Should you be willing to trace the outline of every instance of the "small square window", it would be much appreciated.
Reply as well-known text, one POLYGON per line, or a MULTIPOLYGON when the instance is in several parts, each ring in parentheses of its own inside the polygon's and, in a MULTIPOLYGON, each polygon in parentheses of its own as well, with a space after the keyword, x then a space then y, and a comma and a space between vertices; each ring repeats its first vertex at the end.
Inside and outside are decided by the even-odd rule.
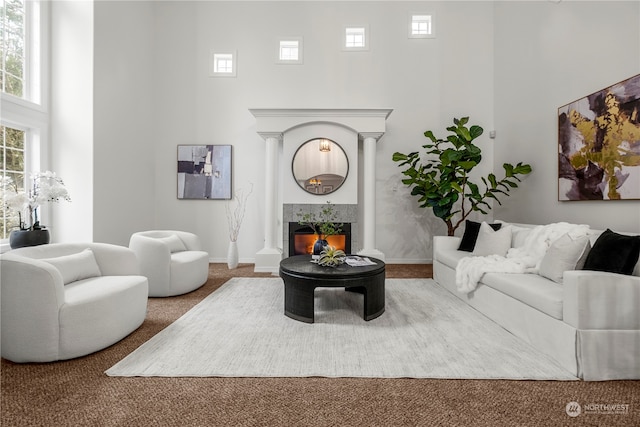
POLYGON ((344 39, 343 50, 368 50, 368 41, 367 28, 362 26, 347 26, 344 30, 344 39))
POLYGON ((214 54, 214 73, 233 73, 233 56, 230 54, 214 54))
POLYGON ((365 33, 364 28, 346 28, 346 41, 345 46, 349 48, 361 47, 365 47, 365 33))
POLYGON ((280 41, 280 60, 294 60, 292 61, 298 60, 299 56, 299 45, 298 41, 280 41))
POLYGON ((236 57, 235 53, 231 52, 225 53, 212 51, 210 55, 210 65, 209 76, 212 77, 222 77, 220 76, 235 77, 237 74, 237 70, 236 57))
POLYGON ((409 25, 409 38, 434 38, 435 36, 434 18, 433 14, 422 13, 410 14, 409 25))
POLYGON ((301 37, 292 37, 284 39, 286 38, 279 39, 278 44, 278 52, 277 63, 282 64, 301 64, 303 56, 303 46, 301 37))

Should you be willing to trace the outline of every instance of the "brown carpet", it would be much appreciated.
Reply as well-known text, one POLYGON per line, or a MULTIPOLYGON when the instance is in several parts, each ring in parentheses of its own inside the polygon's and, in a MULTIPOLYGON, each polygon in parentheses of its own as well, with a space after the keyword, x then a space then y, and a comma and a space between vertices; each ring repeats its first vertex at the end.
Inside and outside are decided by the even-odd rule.
MULTIPOLYGON (((344 426, 562 426, 631 426, 640 425, 640 381, 579 382, 549 381, 374 379, 280 378, 108 378, 103 372, 183 314, 233 276, 259 277, 271 275, 253 273, 253 265, 243 265, 230 272, 224 264, 211 264, 209 281, 201 289, 179 297, 150 299, 147 318, 141 327, 122 341, 100 352, 74 360, 43 364, 17 364, 1 360, 1 426, 344 426), (567 417, 565 405, 575 400, 585 409, 597 409, 596 405, 630 405, 626 415, 584 413, 575 418, 567 417)), ((387 265, 387 277, 431 277, 431 265, 387 265)))

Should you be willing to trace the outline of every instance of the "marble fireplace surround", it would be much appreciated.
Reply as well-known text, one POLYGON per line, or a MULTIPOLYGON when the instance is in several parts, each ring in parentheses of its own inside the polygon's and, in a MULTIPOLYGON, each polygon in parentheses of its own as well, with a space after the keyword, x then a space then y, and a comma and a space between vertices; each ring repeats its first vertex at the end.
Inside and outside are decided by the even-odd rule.
POLYGON ((256 132, 265 140, 265 178, 264 247, 255 255, 255 272, 278 273, 280 261, 288 252, 288 223, 298 221, 297 212, 313 204, 312 209, 320 209, 329 200, 341 217, 338 221, 352 223, 352 249, 359 254, 384 259, 384 254, 376 249, 375 187, 376 145, 386 131, 386 121, 393 109, 298 109, 264 108, 249 110, 256 119, 256 132), (324 137, 337 141, 347 154, 349 165, 349 172, 345 183, 333 193, 324 197, 308 194, 300 188, 291 175, 291 162, 298 147, 308 140, 320 137, 324 137))

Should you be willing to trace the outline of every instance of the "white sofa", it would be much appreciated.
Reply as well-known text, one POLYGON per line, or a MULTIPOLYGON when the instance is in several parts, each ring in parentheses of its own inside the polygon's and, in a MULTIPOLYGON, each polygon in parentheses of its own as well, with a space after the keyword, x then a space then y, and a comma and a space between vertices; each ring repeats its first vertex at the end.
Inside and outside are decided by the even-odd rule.
POLYGON ((129 248, 134 251, 140 262, 142 274, 149 279, 149 297, 164 297, 180 295, 194 290, 205 284, 208 278, 209 266, 209 253, 201 250, 201 244, 197 235, 189 232, 173 230, 152 230, 133 233, 130 239, 129 248))
POLYGON ((146 317, 148 286, 147 278, 140 275, 140 268, 134 253, 125 247, 101 243, 58 243, 12 250, 0 256, 0 294, 1 356, 14 362, 45 362, 75 358, 100 350, 117 342, 139 327, 146 317))
MULTIPOLYGON (((434 236, 433 272, 435 281, 464 301, 511 332, 552 357, 563 367, 576 376, 585 380, 640 379, 640 261, 636 265, 632 275, 582 270, 564 271, 563 283, 557 283, 537 274, 485 273, 475 290, 469 293, 458 292, 456 284, 456 266, 461 258, 472 255, 468 252, 458 251, 461 237, 434 236)), ((589 238, 592 246, 601 232, 590 229, 589 238)), ((535 225, 513 224, 515 229, 532 229, 535 225)), ((522 243, 513 233, 512 247, 522 243)))

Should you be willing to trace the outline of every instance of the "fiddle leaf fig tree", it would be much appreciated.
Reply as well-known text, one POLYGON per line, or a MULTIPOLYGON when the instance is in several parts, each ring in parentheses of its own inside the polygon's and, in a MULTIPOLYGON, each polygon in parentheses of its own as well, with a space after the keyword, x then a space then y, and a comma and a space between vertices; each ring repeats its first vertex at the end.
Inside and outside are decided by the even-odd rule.
POLYGON ((446 128, 451 134, 444 139, 436 138, 431 130, 423 134, 432 142, 422 146, 426 151, 427 156, 423 159, 419 152, 405 154, 398 152, 393 154, 393 161, 399 162, 399 167, 405 167, 402 173, 407 177, 401 182, 411 188, 411 194, 418 197, 419 207, 432 208, 435 216, 442 219, 446 223, 449 236, 453 236, 456 230, 472 212, 477 211, 485 214, 493 207, 488 202, 493 199, 500 205, 499 196, 508 196, 510 190, 518 187, 519 175, 529 174, 532 169, 530 165, 520 162, 515 166, 508 163, 503 164, 504 178, 498 179, 493 173, 481 178, 483 188, 470 180, 469 174, 482 160, 481 149, 472 142, 483 134, 483 128, 474 124, 467 128, 468 116, 459 119, 453 118, 454 125, 446 128))

